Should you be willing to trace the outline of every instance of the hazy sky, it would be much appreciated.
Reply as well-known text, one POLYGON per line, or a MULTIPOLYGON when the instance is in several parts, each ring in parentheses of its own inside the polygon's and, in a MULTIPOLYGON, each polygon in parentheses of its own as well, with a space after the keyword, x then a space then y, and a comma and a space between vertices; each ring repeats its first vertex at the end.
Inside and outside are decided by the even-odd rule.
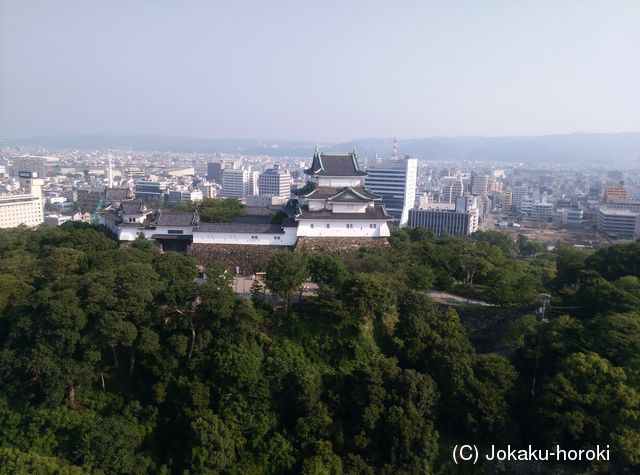
POLYGON ((98 133, 179 135, 206 138, 258 138, 336 141, 366 137, 411 137, 466 135, 534 135, 550 133, 640 131, 640 0, 402 1, 301 1, 160 1, 66 1, 0 0, 0 137, 98 133))

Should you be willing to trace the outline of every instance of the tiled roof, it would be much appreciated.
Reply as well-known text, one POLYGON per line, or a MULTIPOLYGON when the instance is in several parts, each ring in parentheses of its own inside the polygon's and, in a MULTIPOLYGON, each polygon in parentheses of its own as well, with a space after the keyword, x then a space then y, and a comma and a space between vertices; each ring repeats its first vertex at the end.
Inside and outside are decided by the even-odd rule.
POLYGON ((289 218, 285 218, 282 224, 271 223, 271 216, 248 215, 237 217, 233 223, 204 223, 195 228, 193 232, 215 232, 238 233, 257 233, 280 234, 284 233, 282 227, 297 227, 297 222, 289 218))
POLYGON ((115 225, 118 225, 122 220, 119 216, 116 210, 104 210, 102 214, 103 219, 104 219, 115 225))
POLYGON ((337 213, 330 210, 310 211, 307 209, 302 209, 302 213, 298 218, 299 220, 310 219, 325 219, 348 220, 390 220, 392 219, 388 214, 384 206, 374 206, 367 209, 366 213, 337 213))
POLYGON ((355 151, 347 154, 335 154, 321 153, 317 151, 314 155, 311 167, 304 172, 309 175, 332 176, 363 176, 367 174, 360 170, 357 161, 357 156, 355 151))
POLYGON ((128 215, 144 214, 147 210, 143 202, 141 200, 139 201, 123 202, 120 207, 123 214, 128 215))
POLYGON ((343 189, 327 200, 334 202, 369 202, 373 200, 381 199, 381 197, 377 195, 372 193, 361 187, 348 187, 343 189))
POLYGON ((203 223, 193 230, 194 233, 201 232, 234 233, 243 234, 241 233, 254 234, 283 234, 282 225, 269 223, 263 224, 239 223, 203 223))
POLYGON ((238 224, 271 224, 271 215, 242 215, 244 216, 239 216, 234 219, 234 222, 238 224))
POLYGON ((245 206, 244 210, 247 214, 254 215, 260 215, 269 216, 274 213, 274 208, 273 208, 269 206, 264 207, 258 206, 245 206))
POLYGON ((165 234, 154 234, 150 237, 155 240, 161 239, 162 240, 172 240, 187 241, 191 241, 193 236, 189 235, 185 235, 165 234))
POLYGON ((174 213, 170 212, 162 212, 158 217, 154 225, 159 226, 194 226, 198 224, 198 217, 197 213, 185 212, 178 212, 174 213))
POLYGON ((316 185, 313 181, 308 181, 304 186, 296 189, 292 190, 293 194, 300 196, 304 196, 316 189, 316 185))
POLYGON ((372 193, 363 187, 343 187, 339 188, 329 187, 317 187, 311 182, 299 189, 295 192, 299 196, 303 196, 308 199, 325 199, 333 201, 369 201, 381 199, 381 197, 372 193))
POLYGON ((105 197, 105 201, 122 201, 133 200, 134 196, 130 189, 126 188, 106 188, 105 197))

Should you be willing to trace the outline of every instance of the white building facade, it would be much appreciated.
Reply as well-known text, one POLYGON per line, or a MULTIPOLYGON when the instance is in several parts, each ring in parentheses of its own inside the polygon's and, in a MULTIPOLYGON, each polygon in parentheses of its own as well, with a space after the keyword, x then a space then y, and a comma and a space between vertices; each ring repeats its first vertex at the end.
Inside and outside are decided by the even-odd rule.
POLYGON ((389 214, 394 218, 394 222, 400 227, 406 226, 408 222, 408 212, 414 207, 416 195, 417 169, 417 159, 406 156, 404 160, 395 160, 378 163, 367 169, 367 174, 363 185, 373 193, 381 196, 381 202, 389 214))
POLYGON ((257 174, 246 168, 236 169, 227 168, 222 171, 222 187, 220 195, 224 197, 242 199, 250 195, 256 194, 257 188, 257 174))
POLYGON ((19 171, 20 183, 20 192, 4 194, 0 195, 0 228, 7 228, 16 227, 22 225, 31 226, 36 226, 44 222, 44 202, 42 194, 42 188, 44 184, 44 180, 38 177, 37 172, 27 172, 19 171))
POLYGON ((424 208, 416 208, 409 211, 409 226, 414 227, 423 227, 431 231, 438 236, 467 236, 477 231, 479 223, 479 210, 477 204, 477 198, 474 196, 457 197, 456 203, 427 203, 424 208))
POLYGON ((291 193, 291 176, 289 172, 276 165, 274 168, 266 170, 258 176, 258 194, 261 196, 273 196, 288 199, 291 193))

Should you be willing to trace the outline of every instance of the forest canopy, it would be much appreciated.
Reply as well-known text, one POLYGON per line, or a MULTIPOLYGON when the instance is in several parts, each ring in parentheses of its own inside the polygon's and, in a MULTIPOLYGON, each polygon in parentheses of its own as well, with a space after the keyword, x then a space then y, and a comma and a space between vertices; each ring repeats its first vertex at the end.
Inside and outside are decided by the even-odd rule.
MULTIPOLYGON (((0 473, 456 473, 450 449, 460 443, 527 445, 584 449, 611 443, 612 460, 587 467, 593 471, 612 472, 640 468, 640 242, 590 251, 560 246, 551 253, 525 238, 513 241, 497 231, 481 232, 468 239, 439 239, 419 228, 397 231, 386 248, 363 249, 348 255, 309 255, 288 251, 278 253, 267 268, 266 286, 255 285, 251 299, 233 294, 231 272, 219 261, 205 268, 206 281, 198 280, 198 264, 193 258, 171 252, 159 253, 143 238, 124 248, 91 225, 68 223, 58 228, 0 230, 0 473), (491 306, 445 305, 434 302, 427 292, 436 289, 483 300, 491 306), (494 348, 479 347, 474 322, 502 314, 502 326, 483 327, 483 341, 495 343, 494 348), (301 296, 304 281, 317 282, 318 294, 301 296), (551 297, 543 319, 538 310, 543 292, 551 297), (277 299, 265 298, 269 289, 277 299)), ((495 474, 495 466, 477 468, 495 474)))

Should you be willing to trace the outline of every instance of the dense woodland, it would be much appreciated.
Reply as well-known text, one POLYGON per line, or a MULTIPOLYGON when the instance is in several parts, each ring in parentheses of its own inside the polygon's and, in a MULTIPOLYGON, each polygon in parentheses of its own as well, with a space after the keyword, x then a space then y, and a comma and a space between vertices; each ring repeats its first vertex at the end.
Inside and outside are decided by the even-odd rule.
MULTIPOLYGON (((60 228, 18 229, 0 231, 0 473, 304 473, 309 474, 456 473, 450 450, 456 443, 532 445, 542 449, 557 443, 568 449, 611 444, 612 462, 565 467, 577 471, 621 472, 640 468, 640 242, 590 251, 561 246, 550 252, 523 237, 515 241, 500 232, 481 232, 468 239, 438 239, 422 229, 397 230, 387 248, 363 250, 345 256, 307 255, 283 250, 267 268, 267 286, 280 302, 265 297, 265 288, 254 285, 251 299, 233 295, 230 275, 222 263, 209 264, 202 284, 195 260, 173 252, 158 254, 144 238, 123 249, 97 228, 70 222, 60 228), (433 303, 424 291, 438 288, 494 303, 483 312, 508 311, 511 317, 495 338, 502 354, 476 350, 458 312, 464 310, 433 303), (319 284, 318 296, 301 298, 300 286, 308 277, 319 284), (551 307, 542 320, 536 313, 543 292, 551 295, 551 307)), ((514 467, 480 465, 476 473, 516 473, 514 467)))

